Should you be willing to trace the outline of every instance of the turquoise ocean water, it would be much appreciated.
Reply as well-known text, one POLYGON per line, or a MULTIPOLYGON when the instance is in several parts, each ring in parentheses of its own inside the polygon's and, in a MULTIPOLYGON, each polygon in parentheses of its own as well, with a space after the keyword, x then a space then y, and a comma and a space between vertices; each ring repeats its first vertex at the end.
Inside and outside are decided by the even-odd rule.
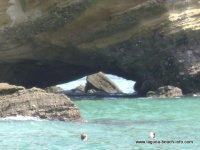
POLYGON ((55 121, 27 120, 26 121, 9 119, 7 120, 0 120, 0 150, 144 150, 148 149, 157 150, 195 150, 200 149, 200 98, 196 97, 197 98, 169 99, 147 99, 143 98, 131 99, 112 99, 90 100, 85 100, 75 101, 81 111, 86 123, 70 123, 55 121), (164 144, 150 144, 151 141, 148 137, 148 133, 152 131, 156 133, 156 139, 152 142, 163 141, 169 141, 172 143, 164 144), (80 136, 83 132, 87 133, 89 137, 88 141, 84 142, 80 141, 80 136), (137 141, 146 143, 136 143, 137 141))

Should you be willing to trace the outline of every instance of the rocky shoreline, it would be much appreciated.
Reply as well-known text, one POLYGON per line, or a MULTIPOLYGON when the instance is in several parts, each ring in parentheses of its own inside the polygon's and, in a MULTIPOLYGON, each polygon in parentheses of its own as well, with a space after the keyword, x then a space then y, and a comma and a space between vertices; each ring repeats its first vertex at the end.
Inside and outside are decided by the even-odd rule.
MULTIPOLYGON (((71 97, 74 100, 79 99, 77 100, 84 99, 92 99, 92 100, 104 98, 137 98, 141 96, 136 93, 129 93, 131 94, 124 93, 103 73, 99 72, 100 73, 93 74, 88 76, 87 79, 86 85, 81 85, 76 88, 71 90, 65 91, 59 87, 55 86, 45 88, 44 90, 39 88, 35 88, 35 87, 28 89, 22 86, 11 85, 6 83, 0 83, 0 118, 3 118, 17 116, 36 117, 42 119, 52 120, 69 121, 83 121, 79 108, 77 108, 73 101, 70 100, 71 97)), ((155 91, 151 91, 147 92, 146 97, 159 98, 172 98, 181 97, 185 96, 180 88, 174 86, 166 85, 168 86, 163 86, 159 88, 155 91)), ((197 97, 198 95, 192 95, 197 97)))
MULTIPOLYGON (((65 91, 60 89, 59 87, 50 87, 46 89, 54 89, 53 91, 56 93, 62 93, 74 99, 87 98, 91 99, 94 98, 122 98, 120 97, 127 98, 136 98, 142 96, 135 93, 123 93, 117 85, 112 81, 102 72, 100 72, 87 76, 86 81, 86 85, 80 85, 74 89, 65 91)), ((146 97, 161 98, 167 98, 182 97, 183 95, 182 89, 179 88, 174 86, 168 85, 160 87, 155 91, 149 91, 146 93, 146 97)))
POLYGON ((129 93, 115 94, 111 94, 103 92, 87 93, 77 93, 69 91, 61 91, 63 92, 58 92, 66 95, 69 97, 74 100, 75 98, 75 100, 78 99, 91 99, 106 98, 135 98, 140 97, 135 93, 129 93))
MULTIPOLYGON (((0 118, 12 117, 15 116, 36 117, 42 119, 52 120, 67 121, 83 121, 79 108, 77 108, 73 101, 71 101, 69 97, 73 98, 73 100, 86 98, 87 99, 112 98, 136 98, 140 96, 135 93, 128 94, 122 93, 108 93, 100 91, 96 91, 93 93, 82 92, 75 90, 67 91, 63 91, 59 88, 54 87, 48 88, 45 90, 34 87, 30 89, 23 88, 25 87, 12 85, 5 83, 0 83, 0 118)), ((150 91, 147 93, 147 97, 158 98, 174 98, 179 97, 196 96, 200 96, 200 95, 196 94, 188 95, 183 95, 182 90, 176 87, 167 85, 169 86, 164 86, 159 88, 155 91, 150 91)))
POLYGON ((60 94, 48 93, 41 89, 37 88, 26 89, 22 87, 15 86, 3 83, 4 84, 0 84, 0 117, 3 118, 13 116, 19 116, 17 115, 23 116, 38 117, 41 119, 53 120, 68 121, 82 121, 82 118, 79 110, 75 105, 66 95, 62 94, 60 94))

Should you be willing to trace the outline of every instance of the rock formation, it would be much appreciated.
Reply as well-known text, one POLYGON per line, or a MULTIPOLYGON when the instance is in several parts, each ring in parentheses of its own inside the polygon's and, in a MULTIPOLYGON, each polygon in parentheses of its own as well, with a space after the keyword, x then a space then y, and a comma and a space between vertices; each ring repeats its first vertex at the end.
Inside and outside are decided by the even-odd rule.
MULTIPOLYGON (((0 116, 1 118, 20 115, 25 116, 38 117, 42 119, 54 120, 69 121, 81 121, 81 117, 80 112, 79 110, 71 100, 66 96, 62 94, 60 94, 46 93, 44 90, 36 88, 26 89, 21 89, 21 87, 19 87, 17 91, 16 91, 12 94, 5 95, 0 95, 0 116)), ((15 87, 17 86, 12 86, 15 87)))
POLYGON ((85 86, 83 85, 79 85, 79 86, 71 90, 72 92, 76 92, 83 93, 85 92, 85 86))
POLYGON ((28 87, 46 87, 74 80, 86 75, 101 71, 119 76, 136 81, 135 90, 140 94, 145 94, 150 90, 155 90, 159 87, 165 85, 173 85, 181 88, 184 93, 200 92, 200 24, 199 20, 200 12, 200 5, 199 0, 128 0, 24 0, 0 0, 0 81, 28 87))
POLYGON ((11 84, 5 83, 0 83, 0 95, 3 95, 12 94, 20 90, 24 90, 25 88, 21 86, 9 85, 11 84))
POLYGON ((156 92, 152 91, 149 91, 147 94, 148 97, 152 97, 163 98, 172 98, 179 97, 183 96, 182 91, 180 88, 172 86, 164 86, 159 88, 158 88, 156 92))
POLYGON ((86 95, 85 88, 85 86, 83 85, 79 85, 79 86, 75 88, 70 90, 66 90, 60 93, 64 93, 66 95, 70 97, 77 96, 82 96, 86 95))
POLYGON ((49 93, 55 93, 62 92, 64 90, 60 87, 56 86, 53 86, 45 88, 45 91, 49 93))
POLYGON ((87 81, 85 89, 86 92, 89 91, 93 90, 98 91, 104 92, 107 93, 113 93, 111 94, 118 93, 122 93, 122 91, 107 77, 106 76, 104 73, 101 72, 87 76, 87 81))

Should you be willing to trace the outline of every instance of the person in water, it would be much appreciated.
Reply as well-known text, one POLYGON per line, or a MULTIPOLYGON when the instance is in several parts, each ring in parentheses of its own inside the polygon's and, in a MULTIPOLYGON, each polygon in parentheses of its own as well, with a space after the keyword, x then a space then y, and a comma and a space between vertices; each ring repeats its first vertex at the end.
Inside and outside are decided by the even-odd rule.
POLYGON ((155 136, 156 136, 154 132, 150 132, 149 134, 149 138, 153 140, 155 140, 155 136))
POLYGON ((82 133, 84 134, 81 134, 81 140, 83 141, 87 141, 88 139, 88 135, 86 133, 82 133))

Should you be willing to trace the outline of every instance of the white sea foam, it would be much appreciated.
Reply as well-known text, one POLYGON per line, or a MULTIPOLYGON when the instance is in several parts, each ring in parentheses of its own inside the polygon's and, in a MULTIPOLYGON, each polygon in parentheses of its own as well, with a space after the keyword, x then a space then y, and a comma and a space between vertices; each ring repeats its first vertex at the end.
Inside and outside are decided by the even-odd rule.
POLYGON ((176 99, 180 99, 182 97, 175 97, 176 99))
POLYGON ((196 94, 193 94, 193 97, 199 97, 200 95, 196 94))
POLYGON ((21 121, 43 121, 41 119, 37 117, 23 116, 17 115, 19 116, 13 116, 2 118, 0 118, 0 120, 4 120, 2 121, 7 120, 21 121))

